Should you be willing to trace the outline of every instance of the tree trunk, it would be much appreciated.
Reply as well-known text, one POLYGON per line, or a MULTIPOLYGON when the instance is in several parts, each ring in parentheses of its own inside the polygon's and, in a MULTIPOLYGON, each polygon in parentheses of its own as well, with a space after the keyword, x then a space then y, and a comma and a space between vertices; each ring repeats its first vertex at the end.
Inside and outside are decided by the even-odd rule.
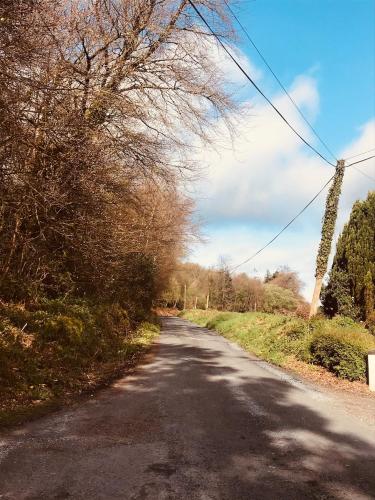
POLYGON ((332 242, 337 218, 338 206, 345 169, 345 164, 344 160, 339 160, 337 163, 335 175, 327 197, 322 229, 321 238, 316 261, 316 273, 315 271, 316 282, 313 296, 311 304, 309 318, 313 317, 317 312, 322 283, 324 276, 327 271, 328 262, 331 250, 332 242))
POLYGON ((316 315, 318 310, 319 305, 319 301, 321 289, 322 287, 323 277, 317 277, 316 279, 314 291, 312 301, 311 303, 309 316, 310 318, 316 315))

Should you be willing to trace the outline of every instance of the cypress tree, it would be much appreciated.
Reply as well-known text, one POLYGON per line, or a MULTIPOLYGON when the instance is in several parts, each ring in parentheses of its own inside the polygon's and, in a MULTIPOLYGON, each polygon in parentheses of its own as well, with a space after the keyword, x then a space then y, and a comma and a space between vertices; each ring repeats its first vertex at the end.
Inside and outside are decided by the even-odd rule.
POLYGON ((365 274, 364 287, 364 295, 365 315, 366 321, 371 321, 374 311, 374 286, 372 274, 370 270, 365 274))
POLYGON ((339 313, 355 318, 366 319, 366 299, 371 306, 370 291, 374 287, 375 269, 375 191, 369 193, 367 199, 363 201, 357 201, 353 206, 349 221, 345 226, 339 238, 328 284, 321 296, 324 310, 329 316, 339 313), (367 293, 365 291, 367 282, 367 293))

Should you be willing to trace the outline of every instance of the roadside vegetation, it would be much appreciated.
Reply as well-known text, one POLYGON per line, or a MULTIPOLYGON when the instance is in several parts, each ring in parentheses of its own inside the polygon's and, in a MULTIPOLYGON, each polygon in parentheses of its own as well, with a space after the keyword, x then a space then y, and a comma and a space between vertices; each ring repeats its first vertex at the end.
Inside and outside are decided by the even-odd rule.
POLYGON ((349 221, 345 226, 338 240, 333 264, 329 276, 328 283, 321 296, 324 313, 331 318, 337 314, 348 316, 356 320, 361 320, 365 322, 370 330, 375 334, 375 311, 374 307, 375 295, 375 191, 371 191, 366 200, 356 202, 353 206, 349 221))
POLYGON ((45 300, 28 308, 20 305, 0 304, 0 378, 1 382, 0 401, 0 424, 9 424, 21 421, 25 418, 42 413, 72 399, 75 395, 89 392, 104 384, 123 369, 133 366, 158 334, 159 326, 153 317, 136 325, 132 324, 126 311, 118 304, 97 304, 86 301, 67 302, 58 300, 45 300))
POLYGON ((332 320, 318 317, 311 321, 282 314, 221 312, 213 310, 189 310, 181 313, 181 316, 201 326, 213 329, 228 339, 236 342, 245 349, 268 361, 280 366, 288 366, 292 358, 305 362, 322 366, 339 377, 350 380, 366 381, 366 361, 368 352, 371 348, 375 348, 375 337, 369 333, 366 329, 349 318, 337 316, 332 320))
MULTIPOLYGON (((158 329, 148 323, 153 302, 167 286, 170 275, 196 230, 191 221, 192 201, 182 194, 181 184, 198 172, 188 153, 192 141, 204 144, 213 123, 220 117, 230 123, 229 112, 236 109, 227 92, 227 85, 210 37, 206 36, 188 2, 138 0, 95 2, 48 0, 3 0, 0 7, 0 400, 2 415, 6 421, 14 414, 93 387, 98 382, 112 376, 120 366, 132 361, 139 350, 151 341, 158 329)), ((233 32, 224 13, 225 2, 198 2, 216 23, 222 37, 229 40, 233 32)))

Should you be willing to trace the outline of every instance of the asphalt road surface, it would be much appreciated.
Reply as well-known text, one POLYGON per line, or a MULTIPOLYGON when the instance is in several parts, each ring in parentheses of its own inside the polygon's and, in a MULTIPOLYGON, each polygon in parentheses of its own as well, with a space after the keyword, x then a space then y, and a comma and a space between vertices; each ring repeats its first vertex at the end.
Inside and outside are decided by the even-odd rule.
POLYGON ((165 318, 162 334, 149 359, 132 375, 122 379, 90 400, 23 426, 0 436, 0 499, 129 499, 133 500, 154 499, 199 500, 220 499, 375 499, 375 428, 343 410, 329 395, 299 381, 251 356, 214 333, 175 318, 165 318))

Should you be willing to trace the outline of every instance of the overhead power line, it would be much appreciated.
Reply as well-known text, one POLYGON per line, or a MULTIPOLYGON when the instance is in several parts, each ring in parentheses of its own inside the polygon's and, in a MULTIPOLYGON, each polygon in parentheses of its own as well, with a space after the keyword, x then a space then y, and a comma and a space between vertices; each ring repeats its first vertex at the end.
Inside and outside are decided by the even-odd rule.
POLYGON ((358 157, 370 152, 375 151, 375 148, 373 148, 371 149, 357 154, 349 157, 345 159, 345 161, 358 157))
POLYGON ((188 0, 189 3, 199 17, 224 50, 230 58, 247 79, 253 86, 263 97, 271 106, 280 117, 293 132, 299 137, 301 141, 311 149, 316 154, 323 160, 331 166, 335 167, 336 166, 326 158, 313 146, 297 131, 272 102, 263 92, 260 88, 241 65, 222 41, 215 31, 214 31, 195 5, 192 0, 188 0))
POLYGON ((361 160, 359 160, 348 165, 347 164, 347 168, 353 165, 355 165, 359 163, 361 163, 365 161, 367 161, 371 159, 375 158, 375 155, 373 155, 371 156, 361 160))
POLYGON ((362 170, 355 166, 353 166, 353 168, 364 176, 371 180, 375 182, 375 177, 373 177, 362 171, 362 170))
POLYGON ((264 250, 274 242, 288 227, 292 225, 295 220, 311 205, 318 197, 330 183, 334 179, 335 173, 324 185, 314 197, 290 220, 272 239, 261 248, 248 258, 232 268, 230 272, 233 273, 237 269, 243 265, 250 261, 257 256, 264 250))
POLYGON ((320 142, 329 154, 337 161, 337 158, 328 146, 323 140, 304 114, 286 88, 278 77, 257 46, 250 35, 248 31, 241 22, 238 17, 228 3, 227 0, 224 0, 228 10, 236 21, 258 54, 273 76, 281 88, 292 104, 304 121, 309 127, 320 142))

